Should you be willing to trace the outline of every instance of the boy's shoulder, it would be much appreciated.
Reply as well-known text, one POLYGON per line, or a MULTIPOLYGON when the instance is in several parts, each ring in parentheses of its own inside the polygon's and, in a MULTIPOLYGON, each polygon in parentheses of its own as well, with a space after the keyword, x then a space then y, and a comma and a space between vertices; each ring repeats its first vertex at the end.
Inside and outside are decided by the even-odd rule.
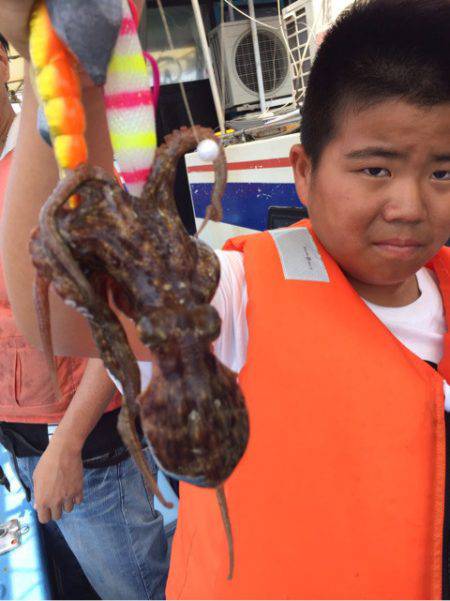
POLYGON ((237 250, 231 249, 225 250, 214 250, 219 260, 221 268, 221 279, 230 279, 238 281, 242 280, 244 273, 243 254, 237 250))

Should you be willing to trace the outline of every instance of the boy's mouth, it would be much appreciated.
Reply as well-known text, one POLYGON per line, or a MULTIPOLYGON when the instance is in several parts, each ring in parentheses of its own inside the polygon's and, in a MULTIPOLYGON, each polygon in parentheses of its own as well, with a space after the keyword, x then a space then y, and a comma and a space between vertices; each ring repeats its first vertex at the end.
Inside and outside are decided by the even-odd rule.
POLYGON ((423 246, 419 241, 412 239, 392 238, 373 243, 375 247, 384 254, 387 255, 403 258, 408 258, 418 252, 423 246))

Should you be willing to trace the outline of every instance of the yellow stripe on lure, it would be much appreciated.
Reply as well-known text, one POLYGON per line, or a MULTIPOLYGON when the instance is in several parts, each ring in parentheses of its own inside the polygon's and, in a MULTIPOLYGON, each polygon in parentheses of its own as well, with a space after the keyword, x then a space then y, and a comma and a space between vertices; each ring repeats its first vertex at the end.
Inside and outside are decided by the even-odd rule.
POLYGON ((87 161, 87 147, 85 137, 85 114, 81 99, 81 89, 75 59, 58 37, 53 29, 46 5, 44 0, 40 0, 33 11, 30 22, 30 54, 35 76, 35 82, 49 128, 56 159, 60 170, 73 169, 87 161))

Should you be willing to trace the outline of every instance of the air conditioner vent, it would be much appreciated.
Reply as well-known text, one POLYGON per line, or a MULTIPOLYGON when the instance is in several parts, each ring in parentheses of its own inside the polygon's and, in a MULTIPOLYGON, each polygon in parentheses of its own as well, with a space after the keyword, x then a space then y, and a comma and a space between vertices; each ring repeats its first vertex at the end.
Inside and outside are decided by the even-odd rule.
MULTIPOLYGON (((226 108, 237 107, 259 102, 256 67, 250 23, 246 19, 223 23, 210 32, 209 37, 211 51, 217 80, 220 86, 223 79, 226 88, 222 92, 226 108)), ((273 106, 284 103, 292 95, 288 53, 282 34, 278 17, 264 17, 258 20, 257 30, 260 52, 265 98, 273 106)))
MULTIPOLYGON (((274 34, 269 30, 263 32, 260 28, 258 32, 258 39, 260 51, 264 90, 266 95, 270 95, 277 91, 283 83, 288 73, 288 63, 285 46, 278 36, 274 34)), ((246 33, 237 44, 235 56, 235 64, 237 75, 245 86, 252 92, 258 93, 258 89, 256 73, 256 67, 251 33, 246 33)))

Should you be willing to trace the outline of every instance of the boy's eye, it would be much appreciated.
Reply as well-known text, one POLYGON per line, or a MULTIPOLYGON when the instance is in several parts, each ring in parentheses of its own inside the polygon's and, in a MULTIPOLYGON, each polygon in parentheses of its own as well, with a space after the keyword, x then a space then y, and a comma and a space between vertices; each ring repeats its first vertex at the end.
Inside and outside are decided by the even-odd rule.
POLYGON ((363 169, 363 172, 368 175, 374 177, 390 177, 390 171, 384 168, 374 167, 370 167, 372 168, 367 168, 363 169))
POLYGON ((433 173, 433 179, 440 181, 450 181, 450 171, 448 170, 439 170, 434 172, 433 173))

